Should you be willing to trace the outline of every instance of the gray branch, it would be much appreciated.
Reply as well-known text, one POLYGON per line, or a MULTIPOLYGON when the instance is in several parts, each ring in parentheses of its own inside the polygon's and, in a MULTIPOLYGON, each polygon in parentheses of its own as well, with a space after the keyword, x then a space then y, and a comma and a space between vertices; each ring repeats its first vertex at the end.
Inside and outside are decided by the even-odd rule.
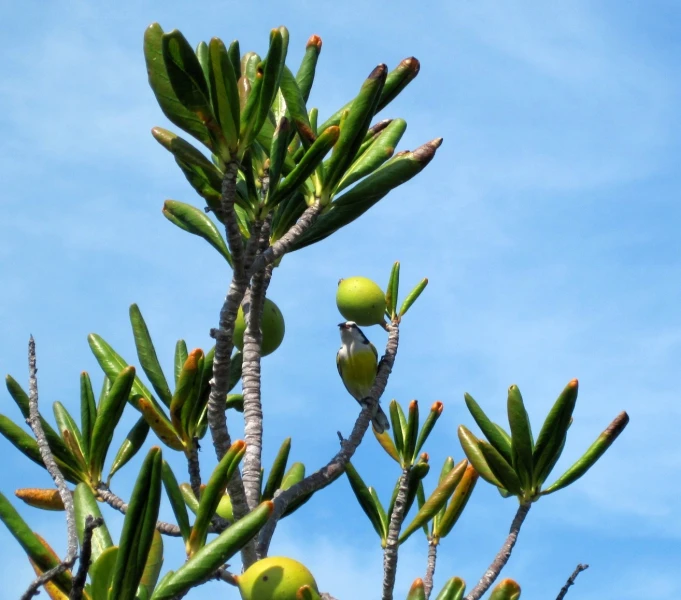
POLYGON ((578 564, 575 570, 572 574, 568 579, 566 583, 561 589, 556 599, 557 600, 563 600, 567 593, 570 587, 575 583, 576 579, 581 572, 589 568, 589 564, 578 564))
POLYGON ((427 567, 424 579, 424 588, 426 599, 427 600, 429 599, 433 588, 433 580, 436 566, 437 554, 437 549, 438 543, 429 538, 428 545, 427 567))
POLYGON ((289 505, 304 495, 318 491, 329 485, 344 473, 346 465, 351 459, 362 440, 369 426, 375 407, 386 388, 389 376, 393 367, 399 344, 399 326, 396 322, 386 326, 389 333, 385 353, 379 364, 377 375, 370 394, 355 423, 350 437, 342 442, 341 449, 325 466, 285 491, 276 494, 274 500, 274 512, 260 533, 258 541, 258 556, 262 558, 266 556, 277 523, 289 505))
POLYGON ((85 521, 85 525, 79 560, 79 565, 77 573, 73 580, 69 600, 81 600, 83 596, 83 591, 91 562, 91 545, 93 530, 102 525, 104 521, 102 517, 95 518, 91 515, 87 515, 85 521))
POLYGON ((190 480, 190 485, 195 496, 198 500, 200 497, 201 479, 199 459, 198 456, 198 440, 193 439, 191 448, 187 454, 188 472, 190 480))
POLYGON ((393 600, 393 594, 397 565, 399 541, 399 535, 404 518, 408 492, 409 477, 411 466, 404 468, 400 478, 398 493, 396 499, 390 518, 388 534, 384 551, 384 570, 382 600, 393 600))
MULTIPOLYGON (((242 475, 248 506, 252 510, 259 504, 261 488, 261 464, 263 429, 263 418, 261 400, 261 355, 262 337, 261 324, 266 293, 271 279, 273 266, 269 264, 266 268, 255 273, 242 305, 247 325, 244 334, 242 377, 243 386, 245 434, 246 448, 243 462, 242 475)), ((259 245, 261 254, 268 246, 271 219, 267 219, 261 230, 259 245)))
POLYGON ((491 564, 474 589, 465 598, 465 600, 479 600, 494 582, 508 561, 510 557, 521 527, 532 505, 531 502, 520 504, 520 505, 512 522, 509 534, 502 547, 491 564))
POLYGON ((295 224, 278 240, 264 252, 257 257, 250 268, 249 273, 251 275, 261 270, 266 266, 274 263, 291 249, 293 245, 300 237, 316 220, 323 209, 319 201, 316 201, 305 210, 295 224))
POLYGON ((60 564, 46 572, 34 580, 23 595, 21 600, 26 600, 33 597, 38 592, 38 588, 73 566, 77 557, 78 543, 73 499, 65 480, 55 460, 46 438, 41 422, 41 418, 38 407, 38 389, 35 344, 34 338, 30 335, 28 351, 29 373, 29 417, 27 421, 35 436, 42 460, 47 470, 52 477, 58 490, 66 512, 67 530, 67 551, 66 556, 60 564))

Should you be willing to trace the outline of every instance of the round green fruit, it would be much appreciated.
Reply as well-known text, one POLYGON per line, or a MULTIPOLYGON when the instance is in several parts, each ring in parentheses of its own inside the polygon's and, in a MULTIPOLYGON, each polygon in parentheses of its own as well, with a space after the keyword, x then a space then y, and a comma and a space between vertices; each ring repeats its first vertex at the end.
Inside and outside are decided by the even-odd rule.
POLYGON ((296 600, 298 590, 307 584, 318 593, 317 585, 310 571, 302 564, 292 559, 285 557, 269 557, 253 563, 243 574, 234 577, 238 586, 242 600, 296 600))
MULTIPOLYGON (((261 354, 263 356, 269 355, 277 349, 283 340, 285 332, 285 324, 283 316, 276 304, 266 297, 264 305, 261 326, 262 335, 261 354)), ((242 307, 239 307, 234 332, 234 344, 239 350, 243 350, 243 342, 246 325, 242 307)))
POLYGON ((340 312, 346 320, 352 321, 361 326, 368 326, 383 323, 386 306, 385 296, 378 284, 367 278, 358 276, 339 280, 336 298, 337 305, 340 312))

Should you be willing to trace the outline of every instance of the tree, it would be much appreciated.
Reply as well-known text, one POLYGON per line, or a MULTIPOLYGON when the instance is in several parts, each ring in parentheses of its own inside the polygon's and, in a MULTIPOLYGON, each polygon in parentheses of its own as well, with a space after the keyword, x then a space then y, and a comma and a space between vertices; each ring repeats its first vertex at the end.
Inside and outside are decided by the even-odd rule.
MULTIPOLYGON (((399 475, 387 510, 372 487, 367 487, 351 461, 376 412, 396 359, 401 321, 428 283, 423 279, 399 304, 399 262, 393 265, 385 292, 368 293, 365 287, 339 287, 338 305, 342 316, 361 325, 381 325, 389 335, 369 396, 360 399, 361 409, 352 432, 329 462, 307 477, 302 463, 288 464, 291 440, 287 437, 264 478, 260 359, 279 345, 284 319, 266 295, 270 281, 286 254, 320 242, 356 219, 389 193, 425 168, 442 142, 441 138, 393 155, 407 124, 401 119, 372 121, 417 76, 420 63, 413 57, 404 60, 392 71, 380 64, 370 74, 354 98, 323 123, 307 104, 322 40, 312 35, 296 75, 285 65, 289 32, 283 27, 272 30, 266 58, 215 38, 193 50, 180 31, 165 32, 155 23, 146 30, 144 47, 151 88, 168 119, 207 148, 211 158, 175 133, 155 127, 153 137, 169 151, 206 208, 167 200, 162 213, 175 225, 207 241, 231 266, 232 276, 210 350, 189 350, 182 339, 176 344, 173 392, 162 370, 141 310, 133 303, 129 313, 140 365, 151 387, 102 337, 92 333, 88 342, 104 373, 104 386, 97 402, 88 373, 82 374, 80 426, 61 403, 54 404, 56 431, 39 412, 35 342, 29 341, 29 391, 8 375, 7 388, 33 431, 35 439, 8 418, 0 416, 0 432, 33 461, 45 467, 54 479, 57 490, 21 489, 16 494, 33 506, 66 511, 68 552, 62 560, 27 525, 4 496, 0 496, 0 517, 28 555, 38 576, 24 596, 31 597, 42 585, 52 598, 164 599, 183 596, 189 589, 215 577, 238 586, 243 598, 319 598, 316 583, 301 565, 276 559, 265 562, 278 521, 300 508, 310 497, 345 474, 359 503, 379 537, 384 556, 383 600, 392 599, 399 545, 422 528, 429 543, 424 577, 415 581, 407 600, 431 597, 438 545, 449 534, 468 502, 479 478, 497 487, 503 498, 516 497, 520 504, 507 539, 478 584, 465 597, 477 600, 495 583, 512 550, 532 503, 576 481, 592 466, 625 427, 629 417, 622 412, 572 467, 547 487, 543 486, 562 453, 577 397, 578 381, 570 381, 551 408, 535 443, 519 388, 510 386, 507 401, 510 432, 490 421, 473 397, 466 395, 467 407, 486 439, 479 439, 462 424, 458 433, 466 458, 457 464, 447 458, 430 494, 425 493, 431 458, 423 450, 444 406, 436 401, 421 424, 418 401, 411 401, 406 410, 396 401, 389 402, 390 432, 372 431, 383 450, 399 464, 399 475), (142 447, 151 429, 165 448, 152 447, 142 465, 128 504, 113 492, 111 480, 142 447), (113 434, 128 403, 141 414, 103 476, 113 434), (164 536, 181 537, 189 560, 160 578, 164 536), (102 502, 126 514, 121 538, 114 545, 99 507, 102 502), (211 439, 219 463, 208 478, 201 476, 198 441, 211 439), (190 483, 181 485, 162 454, 171 450, 185 454, 190 483), (243 413, 246 440, 232 441, 225 416, 229 410, 243 413), (160 503, 165 492, 177 523, 158 521, 160 503), (224 563, 239 553, 245 573, 229 572, 224 563), (229 394, 241 379, 242 394, 229 394), (266 590, 277 583, 278 597, 266 590), (196 515, 191 524, 187 507, 196 515)), ((519 598, 519 584, 506 578, 494 588, 491 599, 519 598)), ((437 596, 441 600, 463 598, 466 584, 454 576, 437 596)), ((579 569, 560 593, 563 597, 579 569)))

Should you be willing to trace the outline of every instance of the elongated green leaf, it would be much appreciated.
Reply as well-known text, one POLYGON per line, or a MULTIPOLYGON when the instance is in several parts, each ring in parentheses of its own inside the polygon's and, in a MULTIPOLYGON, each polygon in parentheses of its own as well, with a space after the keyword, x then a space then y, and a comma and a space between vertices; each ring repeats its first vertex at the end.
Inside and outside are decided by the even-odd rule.
POLYGON ((381 520, 383 526, 382 528, 385 533, 382 538, 382 545, 386 542, 389 525, 389 520, 386 512, 380 500, 376 491, 373 487, 369 486, 368 489, 381 520))
POLYGON ((460 481, 457 485, 453 493, 450 501, 443 515, 434 531, 434 535, 440 538, 447 536, 460 517, 467 503, 471 496, 477 482, 479 475, 473 466, 469 464, 466 469, 460 481))
POLYGON ((348 116, 343 123, 338 141, 328 162, 325 166, 325 179, 324 183, 325 191, 330 194, 334 190, 348 168, 353 162, 376 110, 382 89, 385 83, 387 72, 387 66, 381 63, 370 74, 352 103, 348 116))
POLYGON ((143 417, 160 440, 170 448, 177 451, 183 451, 185 447, 184 443, 164 412, 158 407, 153 405, 145 398, 138 399, 138 405, 143 417))
POLYGON ((184 107, 177 97, 170 82, 162 53, 163 36, 164 32, 158 23, 154 23, 147 28, 144 37, 144 51, 149 83, 163 112, 170 121, 175 124, 210 148, 212 144, 206 127, 199 117, 193 112, 184 107))
POLYGON ((487 464, 497 480, 501 483, 501 486, 513 495, 521 495, 524 490, 518 476, 512 467, 495 448, 485 441, 479 440, 478 443, 479 448, 483 455, 487 464))
POLYGON ((395 445, 402 462, 404 464, 405 448, 405 443, 406 421, 401 407, 394 398, 389 404, 389 408, 395 445))
POLYGON ((338 127, 332 127, 325 130, 313 143, 293 170, 280 184, 277 191, 272 197, 270 206, 275 206, 291 194, 293 194, 314 172, 328 152, 336 143, 339 137, 340 131, 338 127))
POLYGON ((442 137, 425 144, 411 152, 400 152, 348 191, 333 201, 328 211, 321 215, 305 234, 301 236, 293 246, 294 251, 322 240, 359 217, 385 196, 393 189, 406 182, 424 169, 434 156, 442 141, 442 137))
POLYGON ((461 480, 468 464, 467 460, 463 460, 451 470, 428 498, 425 503, 419 510, 412 521, 402 532, 399 539, 400 544, 404 542, 415 531, 434 517, 441 508, 450 498, 455 488, 461 480))
POLYGON ((230 44, 227 51, 235 76, 237 80, 241 77, 241 57, 240 48, 238 40, 233 40, 230 44))
POLYGON ((191 530, 184 497, 172 470, 166 461, 162 462, 162 480, 181 533, 184 543, 188 541, 191 530))
POLYGON ((408 592, 406 600, 427 600, 423 581, 421 578, 417 578, 412 584, 408 592))
MULTIPOLYGON (((403 119, 395 119, 373 139, 371 144, 363 151, 361 146, 358 152, 358 156, 349 168, 339 183, 335 192, 336 194, 374 171, 393 156, 395 149, 406 129, 407 125, 403 119)), ((397 300, 395 295, 395 309, 397 300)))
POLYGON ((129 311, 129 315, 134 337, 138 357, 141 365, 147 377, 161 400, 168 406, 170 405, 171 393, 167 382, 162 370, 147 325, 137 304, 131 304, 129 311))
POLYGON ((261 498, 263 500, 271 500, 274 496, 275 492, 280 488, 286 468, 291 446, 291 438, 287 437, 283 442, 274 460, 267 479, 261 498))
POLYGON ((285 60, 287 54, 289 35, 286 27, 280 27, 271 30, 270 35, 270 45, 265 61, 263 72, 263 79, 257 111, 257 115, 253 131, 253 135, 257 135, 264 124, 279 87, 285 60))
POLYGON ((488 600, 519 600, 521 593, 521 587, 513 580, 508 578, 503 580, 495 586, 488 600))
MULTIPOLYGON (((438 483, 441 483, 448 473, 453 469, 455 464, 453 458, 450 456, 445 459, 444 463, 439 476, 438 483)), ((438 524, 444 515, 447 506, 443 506, 434 517, 433 520, 434 529, 438 526, 438 524)), ((425 498, 423 502, 419 505, 419 509, 425 501, 425 498)))
POLYGON ((419 416, 418 403, 416 400, 412 400, 409 405, 407 426, 405 434, 405 443, 404 456, 408 464, 412 464, 416 457, 414 452, 419 428, 419 416))
POLYGON ((485 436, 490 443, 504 458, 509 464, 513 462, 511 444, 495 425, 487 416, 477 402, 468 393, 464 393, 464 399, 469 411, 485 436))
POLYGON ((137 422, 133 426, 122 443, 112 462, 107 479, 107 486, 114 474, 118 471, 134 457, 141 448, 147 437, 150 428, 144 417, 140 417, 137 422))
POLYGON ((283 492, 299 482, 305 477, 305 467, 303 463, 299 462, 294 462, 291 466, 288 471, 284 474, 280 488, 283 492))
POLYGON ((174 377, 176 386, 180 375, 182 368, 186 361, 188 354, 187 346, 185 340, 179 339, 176 344, 174 358, 174 377))
MULTIPOLYGON (((197 46, 195 53, 201 67, 205 81, 208 82, 211 70, 210 65, 210 59, 208 47, 207 43, 205 41, 201 41, 197 46)), ((209 100, 212 95, 209 88, 209 100)))
MULTIPOLYGON (((59 564, 59 560, 42 544, 39 538, 30 528, 4 495, 0 492, 0 518, 12 535, 19 543, 28 556, 43 572, 55 567, 59 564)), ((53 579, 60 589, 66 593, 70 592, 72 579, 70 571, 66 571, 53 579)))
POLYGON ((93 562, 89 572, 91 584, 90 591, 92 600, 108 600, 108 593, 112 580, 118 553, 118 546, 112 546, 106 550, 93 562))
POLYGON ((108 598, 119 600, 133 600, 142 577, 152 543, 161 499, 161 481, 162 459, 160 447, 152 447, 143 463, 134 487, 122 529, 118 554, 108 598))
MULTIPOLYGON (((170 417, 175 431, 185 442, 189 441, 187 429, 185 428, 182 420, 183 410, 188 402, 195 400, 195 389, 198 385, 197 379, 200 378, 202 365, 198 364, 203 360, 203 353, 201 349, 196 349, 190 352, 181 372, 170 405, 170 417)), ((193 406, 187 406, 188 414, 191 414, 193 406)))
POLYGON ((393 265, 386 290, 386 314, 391 320, 395 315, 395 308, 397 301, 397 292, 399 288, 399 272, 400 264, 397 260, 393 265))
POLYGON ((199 501, 199 506, 187 546, 190 555, 196 553, 205 543, 210 522, 216 511, 219 503, 226 490, 227 484, 243 455, 245 451, 245 442, 240 440, 233 443, 214 470, 199 501))
POLYGON ((208 79, 210 84, 211 93, 219 122, 231 153, 235 154, 238 147, 238 141, 240 117, 240 109, 237 82, 237 76, 224 43, 218 38, 211 38, 209 47, 211 71, 208 79))
POLYGON ((183 593, 191 587, 203 580, 237 552, 251 539, 255 536, 269 518, 272 513, 274 506, 270 500, 262 503, 247 515, 228 528, 215 539, 203 547, 174 573, 159 584, 153 594, 151 600, 168 600, 183 593))
POLYGON ((312 35, 308 40, 306 46, 306 50, 299 68, 296 74, 296 81, 301 92, 304 102, 307 102, 313 84, 317 61, 322 48, 322 39, 317 35, 312 35))
POLYGON ((303 144, 303 148, 307 149, 315 140, 315 134, 310 122, 305 100, 303 92, 290 70, 286 67, 283 68, 280 85, 281 93, 285 101, 287 110, 287 114, 290 118, 303 144))
POLYGON ((94 481, 98 481, 101 475, 105 459, 116 427, 122 415, 127 400, 133 387, 135 376, 135 368, 130 366, 123 369, 115 379, 108 394, 99 407, 97 417, 94 425, 89 456, 89 468, 90 474, 94 481))
POLYGON ((437 401, 432 404, 429 413, 419 433, 414 452, 415 457, 419 453, 424 444, 442 413, 444 406, 442 402, 437 401))
POLYGON ((199 502, 194 494, 192 489, 189 483, 184 483, 179 486, 184 501, 187 507, 195 514, 198 512, 199 502))
POLYGON ((591 445, 580 459, 575 463, 555 482, 541 493, 544 495, 550 494, 571 484, 582 476, 594 465, 626 427, 629 421, 629 415, 625 412, 621 412, 600 435, 595 442, 591 445))
POLYGON ((373 527, 381 540, 387 539, 387 530, 385 527, 385 523, 381 516, 381 510, 377 507, 375 499, 362 479, 352 464, 348 462, 345 469, 346 474, 352 490, 356 497, 360 506, 369 519, 373 527))
POLYGON ((422 279, 408 295, 403 302, 400 308, 398 315, 402 318, 414 303, 418 298, 426 287, 428 283, 428 278, 422 279))
POLYGON ((287 140, 290 127, 289 122, 286 117, 282 117, 279 121, 273 137, 270 152, 269 184, 267 200, 275 193, 278 186, 287 153, 287 140))
POLYGON ((459 440, 467 458, 482 478, 489 483, 498 487, 503 487, 492 471, 480 447, 480 441, 465 426, 460 425, 457 432, 459 440))
POLYGON ((252 61, 249 61, 245 68, 247 73, 251 66, 255 64, 252 79, 249 76, 250 85, 245 83, 246 80, 243 76, 239 87, 240 99, 240 128, 239 141, 240 151, 241 157, 247 151, 256 135, 254 132, 255 124, 258 117, 258 108, 264 75, 264 63, 261 61, 256 64, 252 61))
POLYGON ((160 532, 154 529, 151 546, 149 550, 143 573, 140 582, 140 587, 145 589, 149 597, 150 597, 156 585, 163 562, 163 541, 160 532))
POLYGON ((82 432, 81 430, 83 448, 86 459, 89 459, 89 452, 92 429, 96 418, 96 405, 93 388, 87 372, 82 372, 80 379, 80 408, 82 432))
MULTIPOLYGON (((84 483, 79 483, 76 487, 73 496, 77 531, 80 544, 83 543, 86 521, 86 517, 89 516, 96 518, 103 517, 93 493, 88 485, 84 483)), ((104 522, 102 525, 92 530, 91 543, 93 562, 97 560, 107 549, 114 545, 107 527, 104 522)))
POLYGON ((410 471, 404 513, 405 517, 409 513, 417 494, 419 487, 422 487, 422 481, 426 476, 430 470, 430 466, 427 461, 427 455, 423 454, 421 460, 415 464, 410 471))
POLYGON ((533 453, 533 459, 535 467, 535 486, 539 487, 545 481, 563 448, 577 398, 578 392, 578 380, 573 378, 567 385, 554 404, 541 429, 533 453))
POLYGON ((372 430, 374 435, 379 443, 388 454, 392 458, 399 463, 401 462, 400 456, 390 434, 387 430, 379 434, 373 427, 372 430))
POLYGON ((519 390, 516 385, 510 385, 508 392, 508 400, 507 404, 508 416, 512 439, 512 465, 519 478, 523 488, 527 490, 531 489, 533 478, 533 448, 534 444, 530 422, 519 390))
MULTIPOLYGON (((426 501, 424 488, 422 482, 420 482, 416 492, 417 503, 418 509, 421 509, 425 502, 426 501)), ((429 532, 428 523, 423 523, 422 528, 427 539, 429 536, 429 532)))
POLYGON ((453 577, 446 582, 444 587, 438 595, 436 600, 463 600, 466 586, 464 580, 458 577, 453 577))

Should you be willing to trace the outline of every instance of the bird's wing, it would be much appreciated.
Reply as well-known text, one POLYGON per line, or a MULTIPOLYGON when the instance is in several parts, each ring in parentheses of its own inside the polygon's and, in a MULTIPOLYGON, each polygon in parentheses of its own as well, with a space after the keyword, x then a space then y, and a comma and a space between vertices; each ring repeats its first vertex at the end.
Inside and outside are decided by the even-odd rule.
POLYGON ((340 354, 341 350, 339 348, 339 350, 336 357, 337 370, 338 370, 340 376, 342 377, 341 363, 340 354))
POLYGON ((378 353, 376 347, 370 342, 369 341, 369 345, 371 349, 377 360, 378 362, 378 353))

